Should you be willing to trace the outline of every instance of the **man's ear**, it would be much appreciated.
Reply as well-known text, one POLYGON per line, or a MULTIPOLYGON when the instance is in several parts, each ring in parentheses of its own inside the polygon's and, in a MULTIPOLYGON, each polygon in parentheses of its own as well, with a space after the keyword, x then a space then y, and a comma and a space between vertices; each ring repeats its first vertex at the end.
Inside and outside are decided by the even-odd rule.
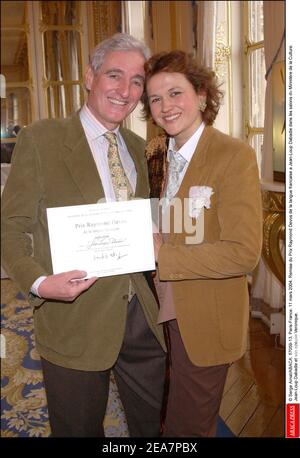
POLYGON ((85 82, 85 86, 87 90, 90 90, 93 82, 94 77, 94 73, 93 70, 90 65, 87 65, 85 72, 85 76, 84 80, 85 82))

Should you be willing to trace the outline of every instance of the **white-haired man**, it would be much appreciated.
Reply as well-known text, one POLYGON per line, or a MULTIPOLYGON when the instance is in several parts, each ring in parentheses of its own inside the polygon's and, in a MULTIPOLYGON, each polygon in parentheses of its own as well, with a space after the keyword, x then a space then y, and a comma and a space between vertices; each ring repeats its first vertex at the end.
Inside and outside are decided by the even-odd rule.
POLYGON ((104 435, 103 423, 108 397, 110 371, 113 370, 127 419, 130 436, 159 436, 165 368, 165 347, 162 330, 156 323, 158 310, 156 301, 142 273, 84 280, 86 273, 79 270, 53 275, 45 208, 96 203, 101 199, 117 199, 107 154, 110 147, 109 135, 114 134, 126 178, 134 196, 147 198, 149 189, 144 151, 144 141, 132 132, 120 127, 121 122, 134 110, 144 91, 144 64, 149 55, 148 49, 139 41, 127 34, 117 34, 96 46, 85 74, 85 83, 88 93, 87 102, 78 113, 65 120, 43 120, 25 128, 20 132, 14 153, 11 172, 3 194, 2 232, 3 240, 3 263, 10 275, 18 284, 33 306, 36 346, 41 356, 52 435, 56 437, 92 437, 104 435), (134 296, 129 298, 129 283, 133 286, 134 296), (33 237, 33 254, 28 233, 33 237))

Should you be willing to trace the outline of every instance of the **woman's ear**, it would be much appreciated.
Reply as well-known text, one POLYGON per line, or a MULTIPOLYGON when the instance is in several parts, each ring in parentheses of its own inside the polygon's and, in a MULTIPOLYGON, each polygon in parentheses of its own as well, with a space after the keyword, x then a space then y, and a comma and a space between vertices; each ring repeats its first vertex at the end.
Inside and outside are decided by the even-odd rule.
POLYGON ((206 101, 207 97, 206 93, 203 91, 201 91, 198 95, 199 106, 199 110, 203 113, 205 110, 207 106, 207 105, 206 101))

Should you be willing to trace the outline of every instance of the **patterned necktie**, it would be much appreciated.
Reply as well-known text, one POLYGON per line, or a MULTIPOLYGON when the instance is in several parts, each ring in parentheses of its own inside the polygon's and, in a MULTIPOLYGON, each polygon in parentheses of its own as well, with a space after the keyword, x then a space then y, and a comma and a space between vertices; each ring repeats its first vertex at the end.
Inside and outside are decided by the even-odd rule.
MULTIPOLYGON (((131 185, 124 170, 119 154, 117 141, 116 134, 111 132, 107 132, 103 135, 109 143, 108 154, 108 161, 112 182, 115 195, 117 201, 128 200, 134 196, 134 193, 131 185)), ((131 279, 129 279, 128 302, 130 302, 135 293, 131 279)))
POLYGON ((122 200, 128 200, 134 196, 133 190, 126 174, 123 167, 119 154, 117 141, 116 134, 111 132, 107 132, 103 135, 109 143, 108 154, 108 163, 110 171, 111 177, 112 182, 115 195, 117 201, 122 200))
POLYGON ((180 174, 184 168, 187 162, 185 158, 181 154, 177 152, 172 152, 169 163, 168 172, 168 180, 165 195, 165 199, 163 203, 163 212, 167 208, 173 198, 176 194, 180 186, 180 174))

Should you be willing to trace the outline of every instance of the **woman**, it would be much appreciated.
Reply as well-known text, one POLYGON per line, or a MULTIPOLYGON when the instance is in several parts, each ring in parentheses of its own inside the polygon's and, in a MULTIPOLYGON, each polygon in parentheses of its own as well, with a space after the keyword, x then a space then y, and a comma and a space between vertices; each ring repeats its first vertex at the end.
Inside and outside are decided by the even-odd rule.
POLYGON ((229 364, 244 355, 246 347, 249 307, 248 287, 246 275, 254 269, 260 257, 262 228, 262 217, 259 179, 255 153, 248 145, 211 127, 219 110, 221 95, 213 72, 197 63, 192 57, 181 51, 173 51, 154 55, 146 64, 146 93, 143 100, 145 117, 152 120, 167 133, 154 139, 147 146, 147 156, 151 186, 151 197, 165 197, 161 200, 163 213, 171 218, 170 230, 168 234, 154 236, 157 265, 157 287, 160 300, 160 311, 159 322, 166 322, 170 341, 170 387, 163 435, 177 437, 202 437, 215 436, 218 414, 229 364), (189 236, 191 224, 198 232, 193 239, 189 236), (178 211, 178 201, 182 206, 184 217, 178 211), (178 231, 182 219, 186 224, 178 231), (170 203, 174 211, 169 211, 170 203))

